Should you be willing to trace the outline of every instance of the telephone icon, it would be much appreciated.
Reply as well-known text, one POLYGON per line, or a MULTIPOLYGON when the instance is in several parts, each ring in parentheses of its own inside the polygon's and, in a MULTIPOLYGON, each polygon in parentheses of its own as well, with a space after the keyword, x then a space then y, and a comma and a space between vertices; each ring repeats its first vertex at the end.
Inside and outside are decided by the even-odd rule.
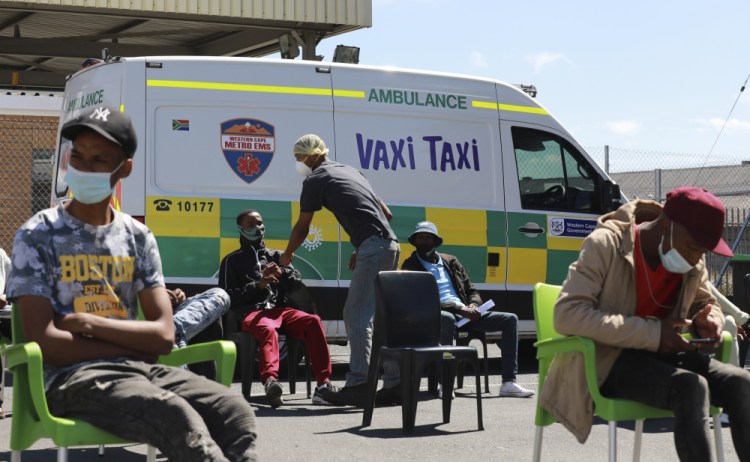
POLYGON ((153 203, 156 207, 156 211, 169 211, 172 204, 172 201, 171 201, 167 199, 157 199, 153 201, 153 203))

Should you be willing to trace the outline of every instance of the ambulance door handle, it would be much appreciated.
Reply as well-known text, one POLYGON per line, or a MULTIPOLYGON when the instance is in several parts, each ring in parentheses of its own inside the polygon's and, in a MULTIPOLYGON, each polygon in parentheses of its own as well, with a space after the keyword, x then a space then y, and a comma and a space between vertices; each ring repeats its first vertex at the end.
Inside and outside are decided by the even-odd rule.
POLYGON ((544 232, 544 229, 540 228, 535 228, 521 227, 517 230, 522 233, 540 234, 544 232))
POLYGON ((544 228, 541 228, 537 223, 530 222, 518 228, 518 231, 522 233, 528 237, 535 237, 540 234, 544 233, 544 228))

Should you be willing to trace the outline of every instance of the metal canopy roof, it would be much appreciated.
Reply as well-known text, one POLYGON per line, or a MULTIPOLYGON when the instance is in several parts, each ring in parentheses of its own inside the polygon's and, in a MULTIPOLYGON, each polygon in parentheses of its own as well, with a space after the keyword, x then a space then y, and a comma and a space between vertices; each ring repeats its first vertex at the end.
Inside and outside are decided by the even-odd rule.
POLYGON ((65 76, 77 72, 85 58, 100 58, 105 47, 111 56, 188 55, 257 57, 279 52, 279 36, 292 32, 302 46, 302 59, 315 59, 315 47, 322 39, 349 31, 371 26, 371 0, 40 0, 34 1, 0 0, 0 88, 63 88, 65 76))

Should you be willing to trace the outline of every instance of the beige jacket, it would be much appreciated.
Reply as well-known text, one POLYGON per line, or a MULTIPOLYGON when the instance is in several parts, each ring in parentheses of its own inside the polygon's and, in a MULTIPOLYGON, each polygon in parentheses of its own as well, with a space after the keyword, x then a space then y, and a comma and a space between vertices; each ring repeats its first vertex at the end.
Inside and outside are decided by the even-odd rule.
MULTIPOLYGON (((654 201, 637 200, 601 217, 596 228, 584 241, 578 260, 571 265, 554 310, 554 323, 556 331, 565 335, 578 335, 592 338, 596 343, 597 378, 600 385, 604 382, 612 366, 623 348, 644 349, 657 352, 660 342, 660 320, 653 318, 642 318, 635 315, 636 302, 634 254, 635 223, 656 220, 663 208, 654 201)), ((541 397, 541 405, 575 435, 580 443, 584 443, 590 432, 594 415, 593 402, 586 385, 582 353, 567 353, 557 355, 553 361, 543 386, 541 397)), ((702 261, 684 276, 675 310, 668 316, 690 318, 708 303, 715 304, 713 312, 723 324, 723 315, 711 293, 704 261, 702 261)))

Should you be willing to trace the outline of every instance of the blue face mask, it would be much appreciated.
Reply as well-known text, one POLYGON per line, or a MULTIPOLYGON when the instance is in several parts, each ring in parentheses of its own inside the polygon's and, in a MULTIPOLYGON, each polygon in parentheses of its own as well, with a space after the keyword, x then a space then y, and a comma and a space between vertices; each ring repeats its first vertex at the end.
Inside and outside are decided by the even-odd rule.
POLYGON ((693 266, 686 260, 682 256, 677 249, 674 248, 673 237, 673 223, 672 221, 670 232, 670 243, 673 247, 665 254, 663 251, 663 247, 664 235, 658 247, 659 254, 662 264, 667 271, 678 274, 683 274, 693 269, 693 266))
POLYGON ((261 225, 250 229, 246 229, 241 226, 239 228, 239 232, 241 236, 248 240, 253 242, 261 240, 263 238, 265 229, 264 225, 261 225))
POLYGON ((71 165, 68 165, 68 169, 65 177, 65 181, 69 187, 73 195, 74 199, 83 204, 92 204, 101 202, 112 195, 114 189, 110 182, 111 176, 119 170, 124 163, 124 160, 111 172, 83 172, 76 169, 71 165))

